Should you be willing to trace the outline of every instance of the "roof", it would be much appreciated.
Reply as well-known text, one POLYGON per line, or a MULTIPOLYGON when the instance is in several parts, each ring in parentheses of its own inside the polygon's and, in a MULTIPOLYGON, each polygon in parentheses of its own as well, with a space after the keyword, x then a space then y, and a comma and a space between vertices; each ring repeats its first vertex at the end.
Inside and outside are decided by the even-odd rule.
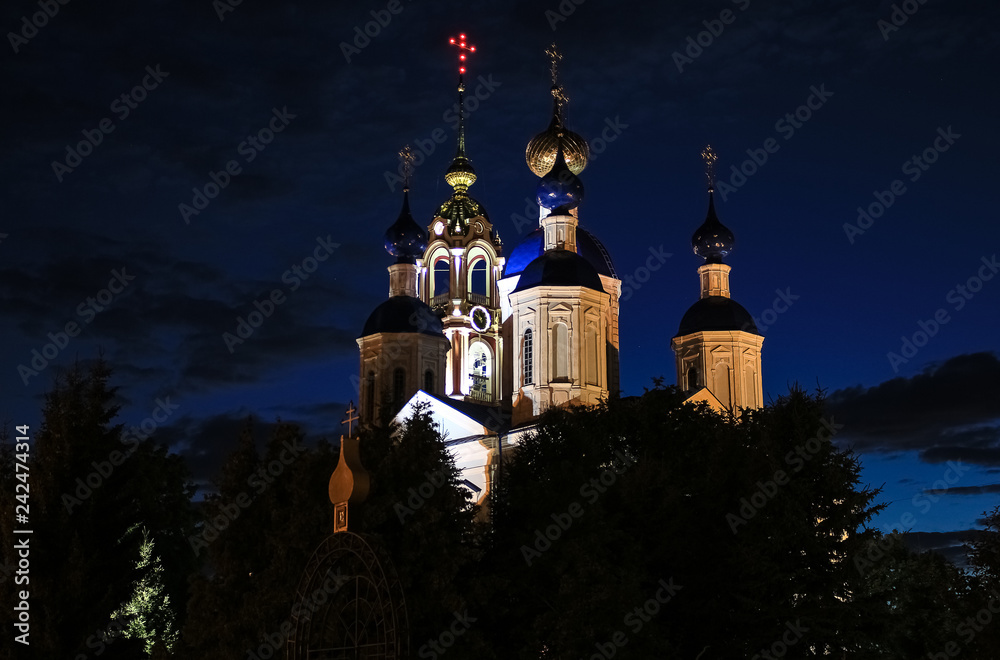
MULTIPOLYGON (((576 245, 577 253, 584 257, 595 268, 599 274, 617 278, 613 263, 605 247, 592 233, 578 226, 576 232, 576 245)), ((540 227, 527 235, 508 257, 503 277, 508 277, 518 274, 532 261, 544 253, 544 230, 540 227)))
POLYGON ((682 319, 676 336, 681 336, 703 331, 742 331, 757 335, 761 334, 758 330, 752 316, 740 304, 728 297, 722 296, 709 296, 699 300, 688 309, 682 319))
POLYGON ((418 333, 439 336, 443 337, 443 327, 441 319, 437 316, 429 306, 418 299, 410 296, 394 296, 377 306, 368 318, 363 328, 362 337, 380 333, 418 333))
POLYGON ((598 273, 588 260, 576 253, 560 248, 546 252, 529 263, 521 273, 516 287, 512 293, 522 291, 539 286, 565 286, 584 287, 601 292, 605 292, 598 273))

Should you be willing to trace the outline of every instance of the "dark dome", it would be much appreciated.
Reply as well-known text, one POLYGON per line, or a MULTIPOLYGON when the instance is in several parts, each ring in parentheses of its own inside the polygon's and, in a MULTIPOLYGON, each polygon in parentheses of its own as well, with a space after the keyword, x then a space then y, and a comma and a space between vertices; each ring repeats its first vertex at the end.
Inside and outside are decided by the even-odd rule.
POLYGON ((416 259, 422 257, 428 243, 428 233, 416 223, 411 214, 408 201, 408 191, 404 191, 403 207, 398 218, 394 224, 389 227, 384 236, 385 247, 389 254, 397 258, 397 263, 415 263, 416 259))
POLYGON ((443 326, 441 320, 428 305, 416 298, 409 296, 394 296, 383 302, 371 313, 366 322, 361 336, 365 337, 379 333, 420 333, 443 337, 443 326))
MULTIPOLYGON (((613 264, 605 247, 593 234, 578 226, 576 232, 576 239, 577 253, 583 257, 596 269, 599 274, 617 278, 613 264)), ((504 273, 504 277, 513 276, 523 271, 529 263, 544 253, 544 230, 539 227, 526 236, 522 241, 511 253, 506 262, 504 273)))
POLYGON ((714 196, 710 193, 708 214, 706 220, 696 231, 692 237, 692 244, 694 252, 711 263, 721 263, 723 259, 729 255, 735 246, 735 239, 733 233, 718 220, 714 206, 714 196))
POLYGON ((583 257, 567 250, 557 249, 546 252, 529 263, 520 274, 520 278, 514 292, 526 290, 538 286, 581 286, 600 292, 604 292, 597 270, 583 257))
POLYGON ((676 336, 681 336, 702 331, 742 331, 758 335, 760 334, 752 317, 741 305, 730 298, 723 296, 711 296, 701 299, 691 306, 682 319, 676 336))
POLYGON ((555 163, 550 171, 541 178, 536 189, 536 195, 538 204, 548 209, 557 209, 568 210, 577 207, 584 198, 584 188, 582 182, 572 171, 567 164, 560 146, 557 152, 555 163))

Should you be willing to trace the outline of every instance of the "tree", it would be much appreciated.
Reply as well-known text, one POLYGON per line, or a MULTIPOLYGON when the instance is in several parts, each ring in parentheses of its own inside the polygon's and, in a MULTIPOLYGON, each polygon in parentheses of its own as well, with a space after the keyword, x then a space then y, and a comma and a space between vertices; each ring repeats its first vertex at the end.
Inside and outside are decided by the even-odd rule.
POLYGON ((495 580, 503 586, 491 603, 498 624, 491 640, 503 657, 589 657, 597 652, 621 658, 670 657, 751 657, 764 651, 792 657, 855 648, 859 614, 851 599, 859 578, 846 558, 872 535, 857 531, 879 508, 872 504, 876 492, 858 487, 860 467, 852 453, 839 451, 829 442, 836 425, 824 417, 822 399, 794 391, 761 411, 745 411, 737 421, 685 403, 677 390, 657 388, 641 397, 613 400, 594 408, 554 409, 542 417, 535 432, 523 441, 505 469, 492 546, 486 564, 496 569, 495 580))
MULTIPOLYGON (((32 627, 31 646, 24 650, 38 658, 66 657, 102 653, 102 657, 140 657, 143 647, 119 635, 126 622, 113 621, 112 614, 131 598, 134 581, 139 578, 134 559, 140 555, 141 539, 128 531, 142 524, 166 557, 177 557, 177 544, 185 538, 190 492, 183 463, 149 438, 126 434, 114 420, 118 413, 117 388, 110 385, 111 369, 101 360, 85 368, 78 365, 57 377, 52 391, 46 397, 41 427, 36 431, 30 459, 32 528, 30 589, 32 627)), ((173 603, 183 602, 182 590, 190 563, 165 561, 170 568, 163 581, 173 603)), ((1 619, 6 629, 12 629, 11 615, 15 590, 4 589, 1 619)), ((3 553, 13 546, 9 525, 4 525, 3 553)), ((174 616, 183 617, 180 607, 174 616)))
POLYGON ((863 576, 862 586, 855 595, 856 604, 865 613, 861 630, 867 643, 861 645, 864 652, 859 657, 888 660, 922 658, 945 651, 948 644, 958 642, 957 629, 965 616, 969 594, 966 576, 942 556, 932 552, 915 553, 906 547, 899 533, 873 538, 863 550, 862 560, 855 560, 854 565, 863 576))

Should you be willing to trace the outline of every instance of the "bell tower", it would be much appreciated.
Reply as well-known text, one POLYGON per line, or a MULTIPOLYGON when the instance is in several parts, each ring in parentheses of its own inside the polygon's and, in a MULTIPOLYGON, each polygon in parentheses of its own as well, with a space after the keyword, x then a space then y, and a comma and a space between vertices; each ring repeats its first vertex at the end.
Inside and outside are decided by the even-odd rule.
POLYGON ((468 56, 476 51, 464 33, 448 41, 459 49, 458 87, 459 119, 456 154, 444 178, 453 190, 452 196, 439 207, 429 227, 429 242, 418 265, 418 285, 420 296, 442 319, 444 334, 451 344, 445 372, 444 390, 445 396, 490 405, 500 405, 502 386, 503 345, 500 330, 500 297, 497 284, 503 270, 502 245, 484 207, 467 193, 478 177, 467 154, 464 113, 464 75, 468 56))
POLYGON ((717 157, 709 145, 702 154, 705 160, 708 180, 708 211, 706 219, 692 237, 693 252, 706 261, 698 270, 701 291, 699 300, 688 309, 672 342, 677 367, 677 384, 682 389, 695 394, 705 388, 732 414, 738 415, 743 408, 762 408, 761 348, 764 338, 759 332, 752 317, 730 294, 730 266, 724 262, 735 246, 734 234, 718 220, 714 204, 714 163, 717 157))

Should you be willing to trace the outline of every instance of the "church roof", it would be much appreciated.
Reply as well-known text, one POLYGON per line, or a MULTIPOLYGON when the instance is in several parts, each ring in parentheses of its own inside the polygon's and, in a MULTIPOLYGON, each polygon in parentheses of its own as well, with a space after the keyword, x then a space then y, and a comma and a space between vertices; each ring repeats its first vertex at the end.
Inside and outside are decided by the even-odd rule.
POLYGON ((690 307, 682 319, 676 336, 681 336, 703 331, 743 331, 753 334, 760 335, 752 316, 740 304, 728 297, 722 296, 709 296, 699 300, 690 307))
POLYGON ((366 321, 361 337, 364 337, 379 333, 420 333, 443 337, 443 327, 441 319, 437 316, 429 306, 418 299, 410 296, 393 296, 376 307, 366 321))
MULTIPOLYGON (((599 274, 617 278, 613 263, 604 245, 590 232, 578 226, 576 232, 577 253, 583 257, 596 269, 599 274)), ((544 253, 544 230, 540 227, 526 236, 522 241, 511 253, 506 263, 504 278, 521 273, 529 263, 544 253)))
POLYGON ((556 249, 545 252, 529 263, 521 273, 515 292, 522 291, 539 286, 580 286, 601 292, 605 292, 597 271, 588 260, 578 254, 562 249, 556 249))

